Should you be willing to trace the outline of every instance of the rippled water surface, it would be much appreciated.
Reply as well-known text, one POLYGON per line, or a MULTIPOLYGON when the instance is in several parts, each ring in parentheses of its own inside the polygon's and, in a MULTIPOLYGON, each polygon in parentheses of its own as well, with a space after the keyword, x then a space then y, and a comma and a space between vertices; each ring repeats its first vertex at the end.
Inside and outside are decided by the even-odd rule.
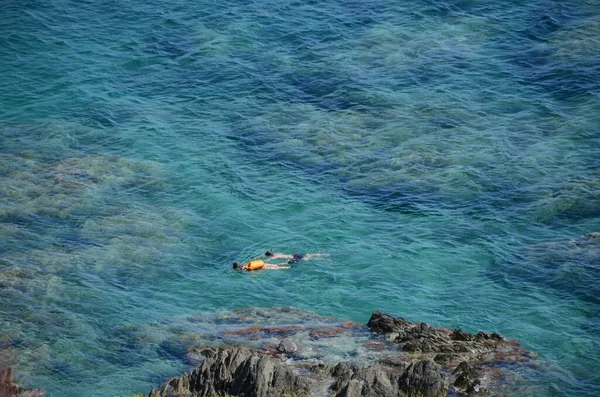
POLYGON ((173 335, 160 326, 183 316, 202 315, 243 307, 295 306, 320 314, 364 323, 374 309, 440 326, 500 332, 539 354, 537 375, 524 379, 532 396, 600 396, 600 241, 579 236, 600 230, 600 5, 592 0, 474 1, 195 1, 7 1, 0 8, 0 363, 13 365, 22 385, 47 388, 50 396, 107 396, 148 392, 149 386, 186 368, 178 354, 165 354, 163 348, 173 335), (329 259, 303 263, 288 271, 237 274, 229 270, 232 262, 251 258, 272 247, 281 252, 328 253, 329 259), (153 329, 151 337, 131 339, 123 329, 153 329))

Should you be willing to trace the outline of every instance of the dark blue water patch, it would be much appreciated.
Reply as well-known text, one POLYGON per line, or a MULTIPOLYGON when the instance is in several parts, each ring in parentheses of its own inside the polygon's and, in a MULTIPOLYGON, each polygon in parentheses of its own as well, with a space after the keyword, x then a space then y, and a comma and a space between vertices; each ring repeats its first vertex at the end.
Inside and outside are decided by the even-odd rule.
POLYGON ((592 315, 590 319, 583 323, 580 328, 584 331, 596 334, 600 336, 600 313, 599 311, 596 315, 592 315))
MULTIPOLYGON (((530 19, 525 21, 527 27, 520 33, 531 40, 545 42, 551 34, 562 28, 562 25, 555 15, 543 13, 539 15, 535 15, 530 19)), ((546 13, 551 10, 545 10, 546 13)))
POLYGON ((558 50, 565 52, 570 51, 571 44, 567 42, 562 43, 553 41, 560 33, 568 31, 573 32, 580 28, 578 18, 582 17, 582 12, 571 5, 562 5, 552 3, 540 9, 533 7, 530 14, 523 19, 524 29, 516 34, 508 32, 504 36, 498 38, 496 43, 492 42, 492 46, 497 48, 502 57, 520 68, 521 72, 521 84, 539 87, 548 92, 556 99, 560 101, 581 100, 582 96, 592 99, 600 86, 600 59, 597 54, 587 53, 580 53, 573 56, 565 55, 557 58, 557 45, 563 45, 558 50), (505 45, 506 41, 511 43, 509 47, 505 45))
POLYGON ((144 51, 148 54, 154 55, 165 56, 173 60, 183 57, 192 53, 192 46, 183 40, 182 36, 167 34, 161 31, 161 36, 157 37, 155 34, 148 39, 148 43, 144 51))
POLYGON ((371 205, 376 208, 386 211, 397 212, 407 214, 423 215, 423 210, 422 205, 430 204, 434 204, 436 196, 436 189, 413 191, 406 189, 406 186, 384 186, 373 188, 360 188, 354 187, 342 180, 341 190, 349 196, 358 199, 371 205))
MULTIPOLYGON (((451 197, 441 195, 438 188, 431 184, 423 184, 415 182, 395 183, 369 187, 357 187, 353 185, 353 178, 338 176, 340 190, 349 196, 358 199, 383 210, 407 213, 419 213, 419 205, 430 206, 437 206, 441 204, 451 204, 458 200, 451 197)), ((230 139, 236 141, 242 148, 241 150, 252 156, 253 162, 263 167, 272 166, 273 163, 299 170, 315 181, 319 181, 333 174, 337 174, 341 171, 336 164, 332 164, 325 160, 320 161, 313 156, 307 162, 302 148, 298 148, 298 153, 279 153, 269 149, 272 145, 272 139, 269 134, 250 127, 236 130, 235 134, 230 135, 230 139)))
MULTIPOLYGON (((443 21, 451 21, 457 17, 461 17, 465 15, 497 15, 502 16, 510 14, 516 9, 523 8, 523 4, 515 0, 500 2, 493 0, 482 0, 478 1, 472 0, 450 0, 440 1, 419 0, 408 3, 400 11, 411 16, 414 20, 433 19, 443 21)), ((546 0, 542 0, 545 4, 546 0)))
POLYGON ((6 212, 0 215, 0 222, 4 223, 13 224, 19 226, 29 227, 37 224, 38 217, 34 214, 23 214, 15 212, 6 212))
MULTIPOLYGON (((595 63, 589 66, 584 64, 574 66, 570 65, 553 65, 550 71, 537 74, 533 80, 537 85, 551 92, 556 99, 562 101, 578 101, 595 99, 597 90, 600 88, 600 66, 595 63)), ((600 61, 600 57, 596 60, 600 61)))
POLYGON ((331 71, 322 70, 308 73, 299 73, 294 76, 290 76, 291 85, 295 90, 286 90, 286 92, 295 92, 299 93, 293 98, 288 98, 295 102, 306 103, 327 111, 342 111, 362 106, 369 105, 366 93, 356 86, 359 85, 347 77, 341 76, 331 71))
POLYGON ((330 2, 316 1, 311 3, 301 2, 289 3, 283 6, 278 4, 268 5, 263 11, 262 7, 258 8, 255 17, 254 10, 249 13, 248 17, 258 19, 265 27, 260 33, 260 37, 268 41, 281 45, 282 42, 297 49, 312 47, 316 43, 326 43, 343 38, 341 34, 352 34, 357 33, 382 19, 382 11, 389 6, 386 2, 373 1, 358 2, 354 0, 348 0, 337 2, 330 2), (276 18, 267 18, 260 15, 265 11, 276 18), (305 20, 310 20, 311 24, 304 24, 305 20))
POLYGON ((55 359, 51 358, 50 360, 44 362, 45 369, 53 375, 59 378, 72 378, 75 373, 73 366, 68 362, 64 360, 55 359))
POLYGON ((15 337, 17 338, 11 338, 7 340, 6 339, 0 340, 0 352, 7 349, 12 348, 22 349, 27 347, 29 345, 28 341, 23 338, 19 337, 15 337))
POLYGON ((340 24, 346 28, 366 28, 383 21, 385 17, 383 16, 381 11, 386 9, 391 6, 388 2, 373 0, 364 1, 356 0, 342 0, 339 4, 339 9, 343 16, 340 17, 340 24))
POLYGON ((60 249, 69 252, 75 252, 79 250, 84 249, 87 247, 101 247, 106 244, 102 241, 82 236, 78 230, 73 230, 69 229, 65 234, 61 236, 60 242, 57 244, 60 249))
MULTIPOLYGON (((89 98, 87 101, 83 98, 79 98, 79 105, 69 108, 70 119, 85 127, 90 127, 96 129, 106 129, 121 128, 130 123, 138 118, 139 114, 135 111, 135 107, 117 103, 112 105, 104 104, 97 98, 89 98)), ((110 80, 108 83, 111 84, 110 80)))
MULTIPOLYGON (((36 372, 41 376, 49 376, 59 382, 64 382, 71 385, 84 385, 96 384, 101 380, 103 376, 107 375, 106 364, 100 357, 92 357, 87 354, 83 366, 81 361, 77 362, 73 362, 71 358, 57 358, 53 357, 48 360, 40 362, 40 366, 36 368, 36 372)), ((82 359, 78 357, 79 361, 82 359)))
POLYGON ((8 212, 0 216, 0 223, 16 225, 28 238, 24 238, 18 242, 19 250, 30 248, 37 248, 50 245, 58 240, 54 234, 54 230, 66 229, 72 225, 69 219, 43 214, 34 213, 30 214, 24 214, 13 212, 8 212), (32 239, 31 236, 37 236, 37 240, 32 239))
POLYGON ((583 237, 578 239, 538 244, 525 249, 510 260, 493 259, 494 264, 486 270, 489 278, 509 288, 519 288, 523 285, 529 284, 546 286, 556 290, 556 293, 574 296, 581 300, 597 304, 600 303, 600 242, 583 237))
POLYGON ((139 327, 131 326, 123 327, 109 327, 100 341, 103 348, 100 354, 101 358, 111 363, 125 368, 138 366, 154 358, 148 354, 150 346, 146 346, 139 341, 139 333, 143 331, 139 327))
MULTIPOLYGON (((479 188, 477 192, 461 196, 441 192, 438 185, 432 182, 423 182, 423 178, 427 175, 425 168, 435 172, 448 166, 447 160, 442 156, 415 160, 416 164, 407 162, 406 167, 415 167, 416 175, 407 174, 405 179, 366 187, 356 186, 354 177, 341 175, 359 171, 359 177, 373 171, 378 171, 380 166, 376 161, 379 157, 384 158, 393 157, 392 146, 380 150, 366 159, 342 166, 328 160, 326 156, 316 156, 311 152, 306 154, 301 146, 294 152, 281 152, 269 131, 240 122, 239 128, 229 136, 252 158, 253 163, 266 167, 276 164, 300 170, 314 181, 322 182, 334 175, 342 192, 352 197, 384 210, 411 213, 418 213, 424 207, 467 208, 476 213, 480 211, 484 213, 491 208, 511 208, 515 205, 525 208, 540 197, 534 191, 521 189, 521 184, 526 182, 498 177, 503 167, 501 158, 495 164, 472 164, 479 171, 474 173, 471 180, 475 182, 479 188), (485 202, 485 207, 477 206, 478 201, 485 202)), ((440 123, 453 121, 441 118, 440 123)))
MULTIPOLYGON (((270 103, 279 103, 283 102, 308 104, 325 111, 342 111, 352 109, 359 112, 363 109, 373 107, 373 96, 361 81, 361 77, 337 70, 333 64, 328 68, 317 68, 313 66, 294 70, 281 67, 277 59, 267 59, 263 56, 257 56, 253 54, 249 58, 252 62, 252 70, 251 79, 248 83, 254 86, 253 92, 262 94, 265 102, 270 103)), ((326 57, 318 54, 312 62, 321 63, 328 63, 326 57)), ((377 106, 388 108, 387 103, 380 101, 377 106)), ((301 65, 305 60, 299 59, 298 61, 301 65)))
MULTIPOLYGON (((212 95, 219 91, 226 95, 230 95, 234 92, 259 92, 270 95, 275 100, 287 100, 304 101, 325 109, 346 109, 366 102, 363 96, 355 94, 351 87, 357 83, 340 79, 344 76, 329 71, 329 76, 316 76, 324 69, 306 70, 292 76, 276 62, 268 62, 269 55, 260 49, 268 50, 270 40, 275 45, 281 45, 281 33, 276 30, 283 27, 266 23, 261 36, 262 41, 257 49, 237 48, 234 54, 228 54, 230 58, 202 57, 186 57, 187 65, 168 74, 162 73, 164 78, 158 88, 154 80, 152 85, 142 84, 137 86, 136 93, 147 97, 151 91, 163 95, 166 87, 170 93, 175 88, 179 94, 201 97, 203 92, 212 95), (246 75, 240 65, 246 65, 251 78, 246 75), (297 98, 282 97, 281 94, 286 92, 289 97, 297 94, 297 98), (222 85, 222 90, 216 89, 215 85, 222 85), (232 80, 236 82, 234 86, 229 85, 232 80)), ((299 31, 285 29, 285 34, 289 36, 284 41, 292 56, 298 60, 299 64, 310 62, 322 62, 331 56, 330 52, 320 52, 314 49, 314 44, 328 41, 340 42, 344 39, 338 35, 336 25, 346 21, 344 17, 338 21, 327 18, 309 30, 298 27, 299 31)), ((160 30, 148 39, 147 50, 152 53, 157 51, 169 53, 176 57, 183 56, 191 51, 190 46, 185 42, 186 28, 175 31, 156 29, 160 30)), ((230 23, 230 14, 205 20, 205 24, 220 32, 230 23), (215 20, 219 20, 219 24, 215 25, 215 20)), ((287 24, 293 24, 294 18, 288 19, 282 15, 287 24)), ((365 11, 354 15, 359 15, 364 18, 365 11)), ((360 20, 354 22, 358 24, 368 22, 360 20)), ((173 68, 159 60, 165 67, 173 68)), ((243 12, 253 13, 246 10, 239 10, 243 12)), ((138 77, 134 82, 140 82, 138 77)))
POLYGON ((134 345, 120 344, 104 344, 102 352, 97 353, 97 357, 107 363, 118 366, 125 369, 128 368, 133 368, 144 364, 153 358, 145 352, 136 353, 134 345))
POLYGON ((156 350, 159 357, 169 360, 179 361, 183 361, 187 355, 189 346, 182 342, 175 340, 171 340, 167 339, 159 343, 156 350))

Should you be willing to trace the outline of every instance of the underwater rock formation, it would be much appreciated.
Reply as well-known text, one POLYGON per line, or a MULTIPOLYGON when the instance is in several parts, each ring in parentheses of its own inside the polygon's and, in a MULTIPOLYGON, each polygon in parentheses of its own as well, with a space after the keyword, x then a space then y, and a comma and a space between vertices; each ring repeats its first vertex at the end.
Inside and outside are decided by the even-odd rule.
POLYGON ((572 239, 544 242, 532 245, 523 250, 523 254, 527 262, 527 266, 516 265, 510 262, 498 263, 494 270, 498 275, 505 276, 512 282, 519 283, 532 283, 551 287, 560 293, 568 294, 587 302, 600 303, 600 232, 591 232, 572 239))

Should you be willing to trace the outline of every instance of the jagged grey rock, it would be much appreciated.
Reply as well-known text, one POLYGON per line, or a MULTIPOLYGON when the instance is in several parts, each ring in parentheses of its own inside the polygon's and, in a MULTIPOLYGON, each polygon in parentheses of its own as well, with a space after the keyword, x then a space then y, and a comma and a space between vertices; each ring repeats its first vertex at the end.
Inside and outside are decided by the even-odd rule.
POLYGON ((334 394, 334 397, 361 397, 362 383, 356 379, 352 379, 343 386, 340 391, 334 394))
POLYGON ((481 379, 482 373, 479 369, 465 361, 462 361, 453 373, 456 377, 454 384, 457 390, 468 395, 471 395, 480 391, 481 379))
POLYGON ((367 324, 369 328, 376 331, 386 333, 398 332, 407 327, 410 326, 409 322, 399 317, 393 317, 385 313, 379 311, 375 311, 367 324))
POLYGON ((281 353, 288 354, 293 354, 298 352, 299 348, 297 344, 290 339, 289 338, 285 338, 280 341, 280 342, 277 348, 277 351, 281 353))
POLYGON ((446 395, 448 388, 445 377, 441 371, 440 366, 431 360, 423 360, 411 364, 402 375, 399 380, 399 395, 409 397, 441 397, 446 395))
POLYGON ((149 397, 159 397, 176 396, 180 397, 213 396, 229 395, 243 397, 309 396, 310 388, 306 380, 299 377, 288 367, 279 361, 268 356, 242 348, 233 348, 222 347, 218 348, 206 348, 199 352, 204 358, 203 363, 191 372, 178 377, 169 379, 161 390, 152 390, 149 397))
POLYGON ((425 355, 432 353, 439 353, 443 355, 437 355, 435 361, 441 364, 446 364, 452 359, 457 358, 461 361, 473 361, 478 360, 486 355, 493 355, 499 348, 503 348, 504 339, 500 334, 494 333, 479 332, 474 335, 468 332, 458 329, 451 331, 444 329, 431 327, 425 323, 412 323, 400 318, 394 318, 384 313, 374 312, 368 325, 376 331, 395 336, 394 341, 400 345, 404 352, 425 355))
POLYGON ((442 373, 440 366, 431 361, 425 360, 410 364, 406 370, 400 375, 397 369, 387 368, 378 365, 370 366, 359 366, 348 363, 340 363, 333 368, 331 375, 335 380, 331 386, 334 396, 388 397, 404 396, 409 397, 437 397, 444 396, 448 388, 445 382, 445 377, 442 373))

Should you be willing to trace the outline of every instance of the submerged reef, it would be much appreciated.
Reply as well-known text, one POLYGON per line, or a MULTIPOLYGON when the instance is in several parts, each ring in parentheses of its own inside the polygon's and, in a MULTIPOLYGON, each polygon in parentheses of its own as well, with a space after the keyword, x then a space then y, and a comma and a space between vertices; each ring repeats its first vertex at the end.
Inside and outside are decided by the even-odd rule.
POLYGON ((98 197, 108 196, 113 192, 153 192, 161 189, 163 177, 160 173, 160 164, 146 161, 135 161, 121 157, 109 155, 84 155, 80 157, 69 157, 58 159, 49 159, 21 153, 16 155, 6 154, 0 156, 0 190, 2 190, 0 216, 1 221, 28 226, 41 220, 59 220, 82 214, 95 214, 98 197))
MULTIPOLYGON (((185 228, 188 223, 189 211, 154 204, 151 199, 163 192, 165 177, 162 165, 153 161, 137 160, 109 154, 78 153, 74 155, 45 154, 33 152, 0 153, 0 291, 0 306, 4 310, 0 322, 0 369, 11 367, 23 380, 31 375, 57 377, 71 380, 78 371, 87 371, 86 378, 103 376, 90 371, 84 355, 70 357, 71 341, 86 344, 86 339, 101 338, 100 333, 83 313, 96 288, 103 288, 104 283, 119 284, 121 288, 130 288, 156 279, 157 273, 166 272, 164 266, 147 265, 169 263, 171 255, 184 255, 189 251, 185 228)), ((90 357, 102 358, 108 354, 101 348, 90 357)))
POLYGON ((594 176, 570 178, 564 181, 557 182, 552 188, 540 188, 537 199, 532 205, 532 218, 537 221, 544 223, 551 223, 557 219, 566 219, 577 220, 596 217, 600 215, 600 178, 595 172, 594 176))
POLYGON ((495 271, 499 274, 505 275, 512 282, 521 283, 531 283, 550 286, 556 293, 566 294, 588 302, 600 303, 600 232, 591 232, 574 239, 545 242, 532 245, 523 250, 522 254, 527 260, 528 266, 519 266, 509 262, 496 264, 495 271))
MULTIPOLYGON (((519 391, 519 372, 535 369, 536 355, 522 347, 516 340, 508 340, 496 333, 480 332, 473 334, 463 330, 432 327, 424 323, 412 322, 375 311, 366 325, 319 316, 294 308, 275 308, 271 309, 242 309, 231 314, 211 318, 213 335, 191 333, 181 329, 179 343, 188 344, 186 359, 192 370, 180 376, 170 378, 158 389, 152 389, 148 397, 191 396, 388 396, 420 397, 513 395, 519 391), (308 317, 295 323, 290 319, 303 313, 308 317)), ((208 320, 196 317, 189 322, 208 320)))

